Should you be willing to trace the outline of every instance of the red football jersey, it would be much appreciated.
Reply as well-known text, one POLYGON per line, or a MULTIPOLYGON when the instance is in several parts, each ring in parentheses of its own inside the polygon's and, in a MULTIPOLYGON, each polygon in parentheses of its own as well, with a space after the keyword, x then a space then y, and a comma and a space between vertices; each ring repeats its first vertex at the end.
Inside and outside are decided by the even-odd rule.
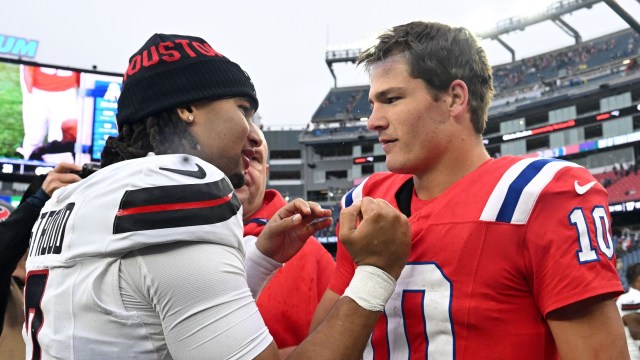
MULTIPOLYGON (((550 311, 599 294, 610 294, 612 299, 623 291, 616 269, 606 191, 585 168, 563 160, 510 157, 490 160, 458 181, 438 197, 425 201, 416 198, 410 176, 387 173, 374 174, 343 197, 343 207, 364 196, 383 198, 396 207, 411 209, 412 244, 408 262, 397 283, 397 287, 378 322, 364 353, 364 359, 553 359, 558 357, 553 337, 544 318, 550 311)), ((328 288, 341 295, 353 276, 355 265, 344 247, 339 242, 336 273, 328 288)))
POLYGON ((31 92, 33 88, 53 92, 63 91, 79 87, 80 78, 80 74, 74 71, 51 68, 35 66, 25 66, 24 79, 29 92, 31 92))

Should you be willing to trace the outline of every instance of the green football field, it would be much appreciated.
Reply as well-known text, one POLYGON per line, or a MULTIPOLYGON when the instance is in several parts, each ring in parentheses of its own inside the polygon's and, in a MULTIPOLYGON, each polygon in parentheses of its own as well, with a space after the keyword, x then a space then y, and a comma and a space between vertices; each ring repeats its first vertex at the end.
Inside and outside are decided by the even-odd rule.
POLYGON ((15 149, 21 145, 24 134, 22 119, 22 110, 21 91, 19 77, 19 69, 16 64, 0 63, 0 157, 16 157, 15 149))

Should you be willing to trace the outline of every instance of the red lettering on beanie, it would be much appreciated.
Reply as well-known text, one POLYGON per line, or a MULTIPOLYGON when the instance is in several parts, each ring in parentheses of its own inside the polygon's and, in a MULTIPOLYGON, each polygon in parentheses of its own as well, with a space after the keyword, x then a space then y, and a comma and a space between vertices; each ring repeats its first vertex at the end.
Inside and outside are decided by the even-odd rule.
POLYGON ((158 45, 158 49, 161 55, 162 54, 166 56, 162 56, 162 59, 168 62, 178 61, 181 57, 180 53, 178 51, 166 49, 166 47, 172 48, 175 45, 171 42, 165 42, 158 45))
POLYGON ((184 39, 180 40, 175 40, 175 42, 180 44, 182 45, 184 49, 190 57, 194 57, 197 55, 189 48, 188 43, 191 41, 184 39))
POLYGON ((147 68, 159 63, 161 60, 167 62, 174 62, 180 60, 185 54, 192 58, 197 57, 199 54, 212 57, 216 56, 226 58, 216 51, 207 42, 198 42, 185 39, 176 40, 163 42, 157 45, 153 45, 132 57, 124 76, 123 81, 132 75, 138 72, 142 67, 147 68), (181 45, 184 53, 180 49, 175 47, 181 45), (197 50, 197 53, 193 50, 197 50))
POLYGON ((142 56, 142 64, 145 68, 146 67, 156 64, 159 60, 159 58, 157 50, 155 46, 153 46, 149 49, 151 53, 151 59, 149 59, 148 52, 147 50, 144 50, 142 56))
POLYGON ((140 71, 141 63, 141 58, 139 54, 135 56, 134 56, 131 61, 127 69, 127 71, 125 75, 125 79, 126 81, 126 76, 129 76, 135 74, 139 69, 140 71))
POLYGON ((222 55, 215 50, 207 43, 202 44, 198 42, 192 42, 192 45, 199 51, 203 54, 205 55, 212 56, 218 56, 223 57, 222 55))

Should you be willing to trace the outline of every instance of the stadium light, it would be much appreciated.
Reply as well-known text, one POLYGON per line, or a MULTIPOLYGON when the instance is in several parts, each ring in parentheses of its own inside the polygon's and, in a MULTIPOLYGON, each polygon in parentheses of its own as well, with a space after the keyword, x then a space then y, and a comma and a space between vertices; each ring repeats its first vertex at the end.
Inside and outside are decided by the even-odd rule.
MULTIPOLYGON (((581 43, 581 37, 579 33, 568 24, 561 19, 562 16, 584 8, 591 8, 592 5, 604 1, 611 7, 611 3, 616 3, 612 0, 561 0, 547 5, 545 11, 536 12, 532 7, 540 7, 550 2, 548 0, 543 1, 529 2, 521 2, 519 11, 523 16, 513 16, 496 22, 495 27, 489 30, 476 33, 476 36, 482 39, 490 39, 498 42, 511 53, 512 61, 516 59, 515 52, 500 36, 516 31, 521 31, 530 26, 546 21, 552 21, 570 36, 574 37, 576 43, 581 43)), ((619 13, 621 17, 625 14, 622 8, 619 13)), ((633 19, 624 18, 628 23, 633 19)))

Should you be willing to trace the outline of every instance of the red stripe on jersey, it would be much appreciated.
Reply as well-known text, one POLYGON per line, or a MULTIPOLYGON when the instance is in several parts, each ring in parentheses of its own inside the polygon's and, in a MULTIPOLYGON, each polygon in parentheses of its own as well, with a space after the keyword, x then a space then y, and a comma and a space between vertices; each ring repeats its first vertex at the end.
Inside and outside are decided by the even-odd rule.
POLYGON ((403 293, 402 305, 405 331, 409 347, 409 359, 426 359, 427 355, 428 338, 426 332, 426 321, 424 315, 425 295, 424 291, 415 291, 405 290, 403 293), (415 314, 420 314, 423 316, 415 316, 415 314), (427 339, 426 341, 419 341, 423 339, 427 339))
POLYGON ((379 319, 377 324, 371 337, 371 344, 373 348, 374 355, 374 359, 379 360, 390 360, 389 347, 389 340, 387 334, 388 322, 386 313, 384 313, 379 319))
POLYGON ((626 311, 635 311, 640 310, 640 303, 636 304, 622 304, 621 306, 621 310, 626 311))
POLYGON ((231 200, 233 194, 230 194, 224 197, 212 200, 180 203, 162 204, 147 206, 143 206, 126 209, 122 209, 117 212, 116 216, 121 216, 145 213, 163 211, 190 209, 202 208, 216 206, 222 204, 231 200))

